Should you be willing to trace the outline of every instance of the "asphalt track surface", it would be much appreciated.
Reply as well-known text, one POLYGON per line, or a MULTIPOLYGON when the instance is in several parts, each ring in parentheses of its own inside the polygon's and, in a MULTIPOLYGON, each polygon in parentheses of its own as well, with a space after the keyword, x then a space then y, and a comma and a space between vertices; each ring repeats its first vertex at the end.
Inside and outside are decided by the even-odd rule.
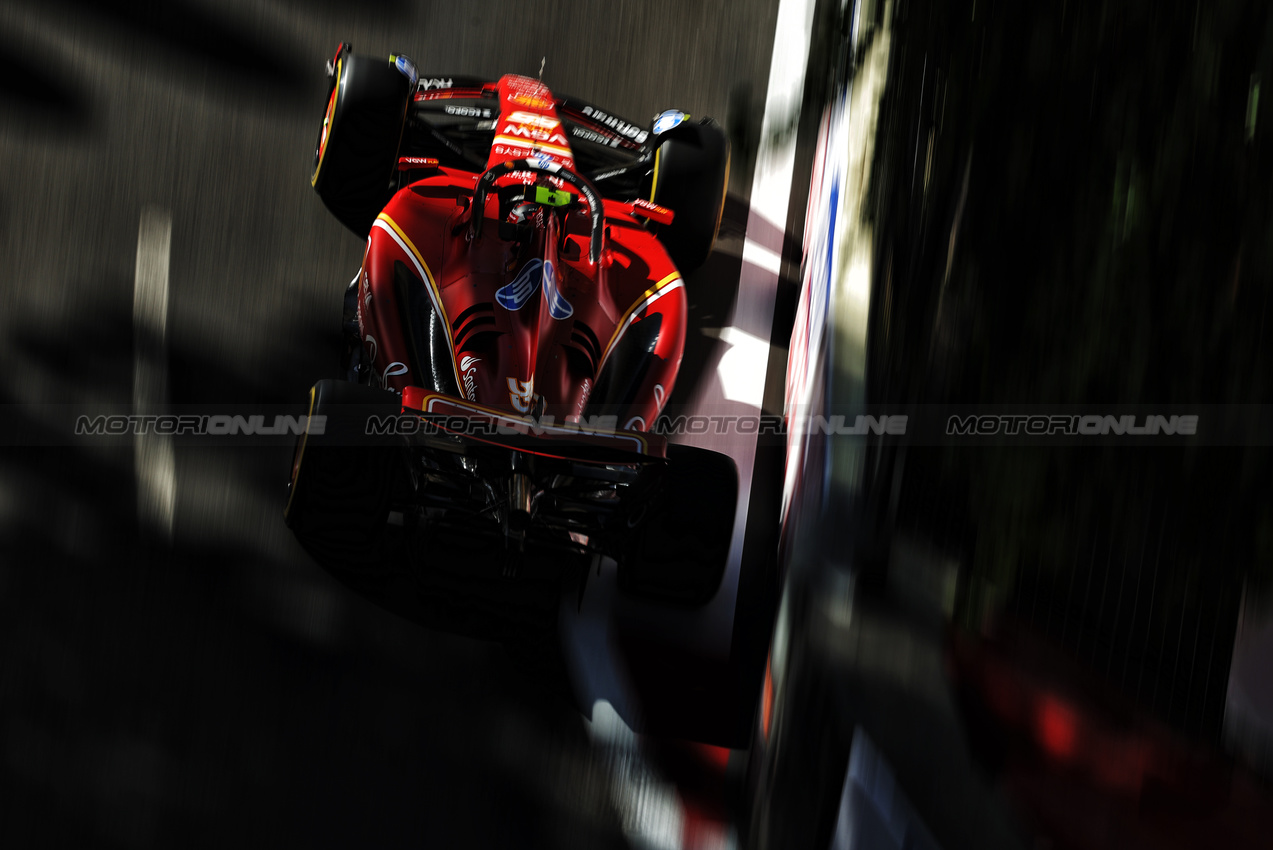
MULTIPOLYGON (((627 845, 609 788, 612 773, 573 712, 493 646, 424 631, 383 613, 340 588, 307 560, 280 520, 287 448, 180 448, 171 459, 170 507, 140 513, 133 452, 114 448, 5 449, 0 467, 0 692, 6 815, 0 834, 45 844, 118 847, 259 844, 294 846, 602 847, 627 845)), ((0 43, 11 67, 0 87, 0 231, 6 270, 0 344, 0 405, 36 429, 47 404, 130 404, 143 371, 174 404, 293 402, 334 367, 340 293, 358 265, 362 245, 328 214, 306 183, 324 87, 323 63, 343 38, 365 53, 406 52, 424 70, 458 74, 544 73, 545 83, 639 121, 671 106, 722 119, 735 143, 729 200, 719 253, 691 281, 692 322, 710 332, 690 339, 678 393, 690 397, 710 379, 694 366, 711 363, 739 276, 753 159, 759 137, 777 5, 768 1, 427 3, 318 0, 144 3, 127 0, 14 0, 0 7, 0 43), (135 301, 141 278, 140 253, 167 254, 167 303, 159 333, 135 301)))

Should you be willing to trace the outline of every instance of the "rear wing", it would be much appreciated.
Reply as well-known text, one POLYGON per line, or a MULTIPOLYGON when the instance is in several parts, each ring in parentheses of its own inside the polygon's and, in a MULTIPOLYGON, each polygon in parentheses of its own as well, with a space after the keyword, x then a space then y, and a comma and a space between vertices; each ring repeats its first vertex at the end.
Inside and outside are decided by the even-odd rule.
MULTIPOLYGON (((400 156, 434 157, 445 166, 481 172, 485 169, 487 156, 496 134, 499 115, 498 82, 462 75, 420 75, 411 98, 400 156)), ((552 104, 568 133, 579 173, 594 183, 605 197, 628 199, 641 195, 654 159, 652 129, 623 118, 581 99, 554 95, 552 104)))

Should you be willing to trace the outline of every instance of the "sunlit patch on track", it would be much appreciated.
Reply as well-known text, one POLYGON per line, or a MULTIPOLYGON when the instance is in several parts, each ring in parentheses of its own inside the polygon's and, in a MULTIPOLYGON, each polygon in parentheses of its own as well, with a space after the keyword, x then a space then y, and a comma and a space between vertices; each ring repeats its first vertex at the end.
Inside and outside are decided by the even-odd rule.
POLYGON ((745 241, 742 257, 744 263, 751 264, 776 276, 780 275, 782 263, 781 250, 782 246, 770 247, 750 238, 745 241))
MULTIPOLYGON (((141 213, 137 246, 133 311, 135 361, 134 365, 133 404, 136 412, 141 413, 163 406, 167 400, 167 327, 170 253, 172 229, 171 217, 166 210, 150 207, 141 213)), ((143 526, 150 526, 163 538, 170 541, 172 537, 175 499, 175 461, 171 435, 141 433, 135 439, 135 466, 138 518, 143 526)))
POLYGON ((718 330, 703 331, 706 335, 718 337, 728 348, 721 358, 716 370, 721 384, 721 391, 725 399, 746 404, 758 410, 763 402, 764 382, 756 380, 758 375, 763 375, 767 366, 771 347, 767 340, 734 326, 730 326, 718 330))

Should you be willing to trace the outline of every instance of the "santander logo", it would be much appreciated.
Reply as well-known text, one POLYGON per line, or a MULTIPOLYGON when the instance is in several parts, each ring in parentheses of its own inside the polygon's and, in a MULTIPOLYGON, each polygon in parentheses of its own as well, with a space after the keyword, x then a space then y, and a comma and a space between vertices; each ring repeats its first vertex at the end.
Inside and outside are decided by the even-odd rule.
POLYGON ((461 360, 459 365, 462 376, 464 388, 464 392, 467 399, 472 400, 476 396, 475 375, 476 364, 482 361, 470 355, 465 355, 461 360))

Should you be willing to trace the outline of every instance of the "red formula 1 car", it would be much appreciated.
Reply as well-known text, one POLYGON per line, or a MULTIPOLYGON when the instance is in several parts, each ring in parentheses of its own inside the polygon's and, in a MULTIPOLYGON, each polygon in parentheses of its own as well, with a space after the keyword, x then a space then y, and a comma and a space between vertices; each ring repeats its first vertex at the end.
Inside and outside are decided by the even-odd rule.
POLYGON ((712 249, 722 210, 728 170, 728 144, 717 124, 668 110, 645 128, 551 91, 537 79, 508 75, 494 82, 456 77, 420 77, 409 59, 355 56, 342 43, 330 66, 331 88, 314 158, 312 183, 331 213, 367 243, 362 266, 345 295, 344 380, 320 381, 311 392, 310 429, 297 444, 286 516, 299 541, 327 569, 386 606, 441 628, 515 640, 522 626, 552 621, 564 580, 583 580, 597 556, 615 558, 626 591, 675 604, 699 604, 714 595, 725 565, 737 499, 737 468, 723 455, 668 443, 650 430, 672 391, 682 357, 688 313, 682 273, 700 265, 712 249))

